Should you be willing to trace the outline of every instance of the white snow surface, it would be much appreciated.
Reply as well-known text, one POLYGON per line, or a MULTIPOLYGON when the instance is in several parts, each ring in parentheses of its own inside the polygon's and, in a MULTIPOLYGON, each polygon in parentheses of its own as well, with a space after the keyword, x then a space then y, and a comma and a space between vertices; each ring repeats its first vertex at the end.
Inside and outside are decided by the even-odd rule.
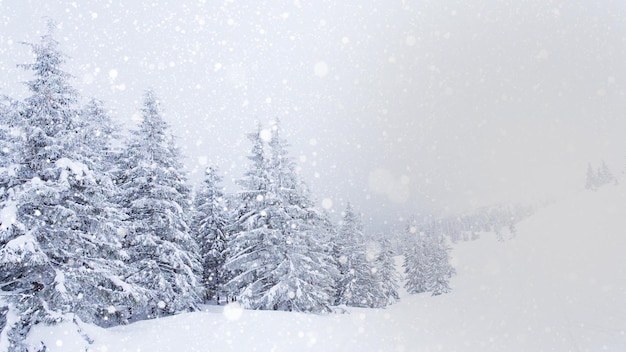
POLYGON ((400 302, 385 309, 367 309, 349 308, 346 314, 317 315, 285 312, 240 310, 237 305, 221 306, 206 306, 203 311, 147 321, 106 329, 85 325, 82 332, 94 340, 89 346, 71 323, 35 327, 28 340, 35 344, 44 341, 50 351, 77 351, 83 346, 92 351, 463 351, 626 351, 626 262, 623 251, 626 247, 626 187, 604 187, 599 192, 583 192, 538 211, 536 215, 519 224, 517 237, 500 243, 492 234, 484 234, 480 240, 456 244, 451 255, 458 274, 452 278, 453 292, 439 296, 402 294, 400 302))

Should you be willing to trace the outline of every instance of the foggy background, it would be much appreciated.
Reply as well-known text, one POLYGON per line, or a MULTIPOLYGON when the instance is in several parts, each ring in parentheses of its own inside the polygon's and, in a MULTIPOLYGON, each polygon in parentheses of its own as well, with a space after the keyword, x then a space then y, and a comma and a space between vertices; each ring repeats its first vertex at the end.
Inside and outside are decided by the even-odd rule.
POLYGON ((102 99, 112 116, 130 128, 137 122, 143 90, 153 88, 162 101, 162 107, 184 154, 192 183, 199 184, 206 166, 217 165, 225 177, 228 192, 236 190, 231 180, 240 177, 247 167, 250 145, 245 136, 259 120, 266 128, 273 119, 280 119, 291 153, 314 197, 338 216, 349 200, 363 213, 367 232, 386 231, 413 214, 447 214, 497 202, 532 202, 556 198, 583 188, 588 161, 596 167, 604 158, 615 175, 622 173, 625 163, 626 3, 622 1, 339 1, 40 1, 0 0, 0 93, 21 99, 28 93, 21 83, 30 75, 15 65, 32 61, 31 52, 19 42, 37 42, 46 29, 46 15, 61 24, 55 35, 68 59, 64 69, 75 76, 72 83, 84 96, 102 99))

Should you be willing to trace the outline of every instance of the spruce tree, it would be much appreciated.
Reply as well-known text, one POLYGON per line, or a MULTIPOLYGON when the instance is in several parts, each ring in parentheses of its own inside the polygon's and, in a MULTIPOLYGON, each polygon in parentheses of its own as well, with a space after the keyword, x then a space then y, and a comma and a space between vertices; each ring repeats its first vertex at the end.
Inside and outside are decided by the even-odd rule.
POLYGON ((400 298, 398 292, 399 275, 395 267, 391 242, 388 237, 382 237, 379 243, 380 249, 376 261, 376 269, 377 267, 376 275, 380 283, 381 289, 381 300, 378 306, 383 307, 397 302, 400 298))
POLYGON ((270 165, 271 177, 270 190, 276 202, 277 209, 276 216, 270 218, 275 228, 281 228, 280 234, 284 239, 283 249, 279 249, 280 257, 276 275, 279 281, 272 290, 278 294, 270 293, 276 305, 283 306, 288 310, 320 312, 330 311, 336 273, 335 263, 325 247, 330 238, 326 226, 327 220, 324 213, 315 207, 308 189, 298 176, 294 162, 288 156, 288 144, 281 136, 280 126, 278 120, 272 127, 272 137, 269 144, 271 154, 270 165))
POLYGON ((264 149, 264 144, 261 138, 261 128, 258 124, 255 132, 248 134, 247 137, 252 143, 251 155, 247 157, 251 163, 249 168, 237 182, 242 189, 233 195, 234 201, 237 206, 234 221, 230 228, 231 237, 226 252, 225 269, 229 271, 230 279, 226 284, 226 288, 231 296, 239 296, 248 285, 259 279, 258 271, 264 264, 264 258, 268 257, 264 245, 267 235, 267 225, 265 221, 266 214, 268 186, 270 181, 268 169, 268 162, 264 149))
POLYGON ((221 185, 222 179, 215 167, 209 167, 206 171, 204 182, 196 194, 194 200, 194 208, 192 226, 193 233, 199 246, 202 269, 202 282, 205 289, 204 296, 205 300, 215 297, 218 303, 223 284, 229 279, 227 273, 223 267, 225 260, 228 237, 228 228, 230 224, 231 216, 221 185))
POLYGON ((586 177, 586 181, 585 188, 589 190, 596 190, 598 181, 597 178, 598 178, 592 167, 590 163, 588 165, 586 177))
POLYGON ((237 228, 230 243, 230 255, 226 266, 236 274, 228 284, 246 308, 317 312, 329 312, 333 288, 334 264, 324 244, 328 237, 324 225, 324 214, 314 207, 307 190, 296 174, 293 162, 289 159, 285 141, 281 139, 279 126, 274 124, 269 143, 269 158, 264 151, 265 146, 260 129, 250 136, 253 143, 252 157, 253 164, 240 183, 245 189, 239 194, 242 201, 239 219, 236 223, 237 228))
POLYGON ((409 225, 406 232, 409 234, 409 240, 411 244, 405 251, 404 261, 403 265, 405 273, 406 279, 405 287, 408 293, 413 293, 411 294, 426 292, 430 289, 430 286, 427 277, 428 268, 430 264, 428 253, 428 245, 427 245, 424 233, 418 233, 414 225, 409 225))
POLYGON ((3 181, 5 188, 1 209, 4 218, 11 218, 9 222, 4 221, 0 230, 0 287, 8 305, 19 317, 19 321, 7 323, 0 336, 5 336, 11 349, 19 349, 22 340, 33 325, 41 322, 52 323, 63 320, 69 312, 75 313, 81 320, 107 325, 111 320, 124 321, 124 315, 118 308, 123 307, 136 293, 131 285, 126 285, 120 278, 123 256, 118 228, 117 212, 107 196, 109 191, 104 185, 106 176, 98 172, 86 145, 77 136, 82 125, 78 105, 78 94, 69 84, 70 75, 60 69, 65 59, 52 36, 52 24, 50 31, 41 37, 40 43, 28 44, 35 55, 35 62, 20 66, 33 72, 34 78, 26 83, 31 95, 15 107, 18 111, 10 112, 16 145, 13 155, 15 166, 5 170, 3 181))
POLYGON ((181 156, 168 132, 170 128, 161 115, 159 103, 152 91, 147 91, 143 97, 142 120, 138 130, 133 131, 120 156, 120 173, 117 180, 120 188, 119 202, 126 211, 126 224, 129 231, 124 240, 124 247, 129 256, 128 264, 130 268, 125 279, 135 285, 142 287, 146 292, 133 311, 136 319, 159 316, 196 309, 200 300, 198 291, 200 267, 197 244, 191 235, 187 222, 190 192, 185 175, 182 170, 181 156))
POLYGON ((338 233, 336 254, 340 276, 337 286, 337 303, 349 306, 362 307, 375 307, 380 305, 381 295, 379 282, 375 274, 375 265, 367 260, 365 239, 361 222, 350 204, 348 204, 344 213, 342 223, 338 233))
POLYGON ((409 293, 414 293, 431 292, 432 295, 439 295, 450 291, 449 280, 455 272, 454 268, 450 265, 449 250, 446 244, 444 236, 433 228, 426 228, 424 232, 417 234, 414 239, 413 247, 408 250, 405 256, 404 268, 407 280, 405 286, 409 293))
POLYGON ((429 238, 431 251, 430 255, 431 259, 431 264, 428 271, 428 280, 430 284, 430 292, 434 296, 450 292, 449 279, 454 275, 455 271, 450 263, 449 252, 448 254, 449 249, 446 244, 445 237, 438 233, 433 233, 429 238))
POLYGON ((601 160, 601 165, 598 169, 597 174, 597 184, 598 186, 602 186, 611 183, 617 183, 616 179, 610 170, 608 166, 604 160, 601 160))

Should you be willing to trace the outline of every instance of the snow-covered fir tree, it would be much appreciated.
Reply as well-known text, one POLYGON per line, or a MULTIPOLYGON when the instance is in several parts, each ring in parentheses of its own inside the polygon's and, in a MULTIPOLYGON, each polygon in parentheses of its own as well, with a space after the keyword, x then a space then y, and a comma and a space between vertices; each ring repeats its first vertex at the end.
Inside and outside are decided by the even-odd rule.
POLYGON ((617 184, 617 181, 615 177, 610 170, 607 164, 604 160, 602 160, 597 172, 597 182, 598 186, 601 186, 613 183, 617 184))
POLYGON ((35 323, 53 323, 64 320, 71 311, 84 321, 107 325, 111 320, 122 321, 126 318, 116 309, 133 300, 134 289, 120 279, 123 267, 120 237, 118 231, 120 218, 115 206, 108 198, 107 175, 98 172, 86 145, 77 137, 79 128, 84 124, 80 119, 77 93, 69 84, 70 75, 60 69, 65 59, 52 36, 52 24, 50 31, 41 37, 40 43, 28 44, 35 55, 35 62, 21 66, 33 72, 33 79, 25 83, 31 94, 10 113, 15 146, 13 153, 13 166, 3 168, 4 195, 0 209, 3 219, 0 231, 0 288, 3 298, 17 320, 7 322, 0 334, 11 350, 19 350, 21 341, 35 323))
POLYGON ((376 259, 376 276, 379 282, 381 289, 381 299, 377 306, 382 307, 395 303, 400 299, 398 292, 398 288, 400 280, 399 274, 396 269, 393 255, 394 255, 390 238, 381 236, 379 243, 379 250, 376 259))
POLYGON ((337 274, 336 267, 327 245, 330 239, 326 225, 329 221, 324 213, 315 207, 307 187, 298 176, 294 162, 288 156, 288 144, 281 136, 280 123, 276 122, 272 127, 269 145, 271 154, 270 165, 271 178, 270 193, 274 196, 279 216, 270 218, 273 228, 280 228, 280 235, 284 237, 285 246, 282 252, 282 259, 277 268, 277 276, 280 281, 273 289, 276 294, 275 302, 289 310, 321 312, 330 311, 334 289, 334 279, 337 274))
POLYGON ((429 228, 422 232, 417 232, 415 225, 409 225, 407 230, 413 235, 413 244, 405 254, 404 268, 407 280, 405 286, 409 293, 415 293, 430 292, 434 295, 439 295, 450 291, 449 280, 455 272, 451 265, 447 246, 444 236, 433 228, 429 228))
POLYGON ((427 292, 430 288, 427 276, 428 268, 430 264, 426 251, 427 247, 422 234, 415 234, 413 241, 413 246, 409 247, 405 252, 403 265, 405 273, 406 279, 405 287, 408 293, 413 293, 411 294, 427 292))
POLYGON ((199 294, 201 267, 199 261, 197 244, 190 233, 186 215, 190 204, 190 192, 181 162, 181 156, 169 132, 169 127, 161 115, 159 102, 152 91, 147 91, 143 97, 142 120, 138 129, 133 131, 121 153, 120 162, 120 173, 117 181, 120 188, 120 203, 126 211, 128 232, 124 241, 124 247, 129 256, 126 280, 145 289, 146 294, 133 309, 134 319, 157 316, 196 309, 200 301, 199 294))
POLYGON ((265 226, 263 215, 267 206, 267 196, 269 181, 268 162, 264 150, 265 146, 261 136, 261 128, 260 123, 254 132, 246 135, 252 143, 251 153, 248 157, 251 163, 249 168, 237 182, 242 189, 232 196, 236 207, 233 222, 230 227, 231 238, 227 246, 225 268, 229 273, 230 279, 225 286, 230 296, 238 296, 243 289, 257 277, 255 269, 263 264, 263 257, 267 256, 264 252, 263 242, 266 235, 265 226))
POLYGON ((223 267, 225 260, 228 237, 228 229, 232 216, 221 186, 222 179, 218 172, 216 167, 210 167, 206 169, 205 178, 201 187, 196 193, 194 200, 194 207, 192 223, 192 231, 199 246, 202 269, 202 282, 205 289, 204 296, 205 300, 215 298, 219 301, 219 297, 224 295, 222 287, 229 277, 223 267))
POLYGON ((339 280, 337 284, 336 299, 336 304, 344 304, 348 306, 363 307, 374 307, 379 306, 382 299, 382 293, 380 283, 375 274, 375 267, 373 262, 367 260, 366 245, 362 227, 361 220, 354 211, 350 203, 348 203, 343 215, 342 222, 338 232, 335 250, 335 254, 339 270, 339 280))
POLYGON ((430 241, 431 254, 430 252, 431 262, 427 277, 430 284, 430 291, 433 296, 450 292, 451 289, 449 283, 450 278, 454 275, 455 271, 450 263, 449 250, 444 236, 439 233, 432 233, 428 238, 430 241))
POLYGON ((600 165, 595 172, 590 163, 588 165, 587 171, 585 188, 594 191, 601 187, 611 183, 617 185, 618 183, 617 178, 613 175, 608 166, 606 162, 602 160, 600 165))
POLYGON ((229 245, 229 258, 225 266, 235 274, 228 285, 238 297, 239 302, 247 308, 315 312, 330 312, 335 272, 335 267, 326 247, 329 237, 326 231, 324 214, 315 208, 306 188, 297 175, 293 163, 288 156, 286 143, 280 136, 280 128, 276 123, 270 132, 258 130, 249 137, 253 143, 251 167, 239 183, 244 188, 239 194, 241 205, 235 231, 229 245), (264 136, 269 143, 269 157, 265 152, 264 136))
POLYGON ((418 232, 418 226, 415 219, 411 219, 407 225, 405 231, 405 237, 406 245, 404 248, 404 261, 403 266, 406 278, 405 287, 408 293, 413 293, 411 294, 426 292, 430 289, 426 276, 430 262, 427 253, 428 249, 424 233, 418 232))

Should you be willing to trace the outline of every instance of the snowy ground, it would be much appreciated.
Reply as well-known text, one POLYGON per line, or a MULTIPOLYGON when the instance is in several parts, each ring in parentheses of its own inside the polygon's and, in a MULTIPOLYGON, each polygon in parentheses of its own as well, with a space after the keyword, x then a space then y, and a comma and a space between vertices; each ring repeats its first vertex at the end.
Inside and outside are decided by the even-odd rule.
MULTIPOLYGON (((626 187, 609 187, 593 192, 584 192, 539 211, 536 215, 519 224, 517 238, 504 242, 497 242, 492 235, 484 235, 481 240, 457 244, 452 254, 458 274, 453 278, 454 292, 438 297, 403 294, 401 302, 386 309, 350 309, 350 313, 322 316, 286 312, 244 311, 235 306, 208 306, 206 311, 186 314, 108 329, 86 326, 82 330, 95 340, 88 348, 92 351, 444 351, 626 351, 626 213, 626 187)), ((49 351, 79 351, 85 343, 71 323, 54 327, 37 327, 28 339, 34 343, 45 341, 49 351)))

